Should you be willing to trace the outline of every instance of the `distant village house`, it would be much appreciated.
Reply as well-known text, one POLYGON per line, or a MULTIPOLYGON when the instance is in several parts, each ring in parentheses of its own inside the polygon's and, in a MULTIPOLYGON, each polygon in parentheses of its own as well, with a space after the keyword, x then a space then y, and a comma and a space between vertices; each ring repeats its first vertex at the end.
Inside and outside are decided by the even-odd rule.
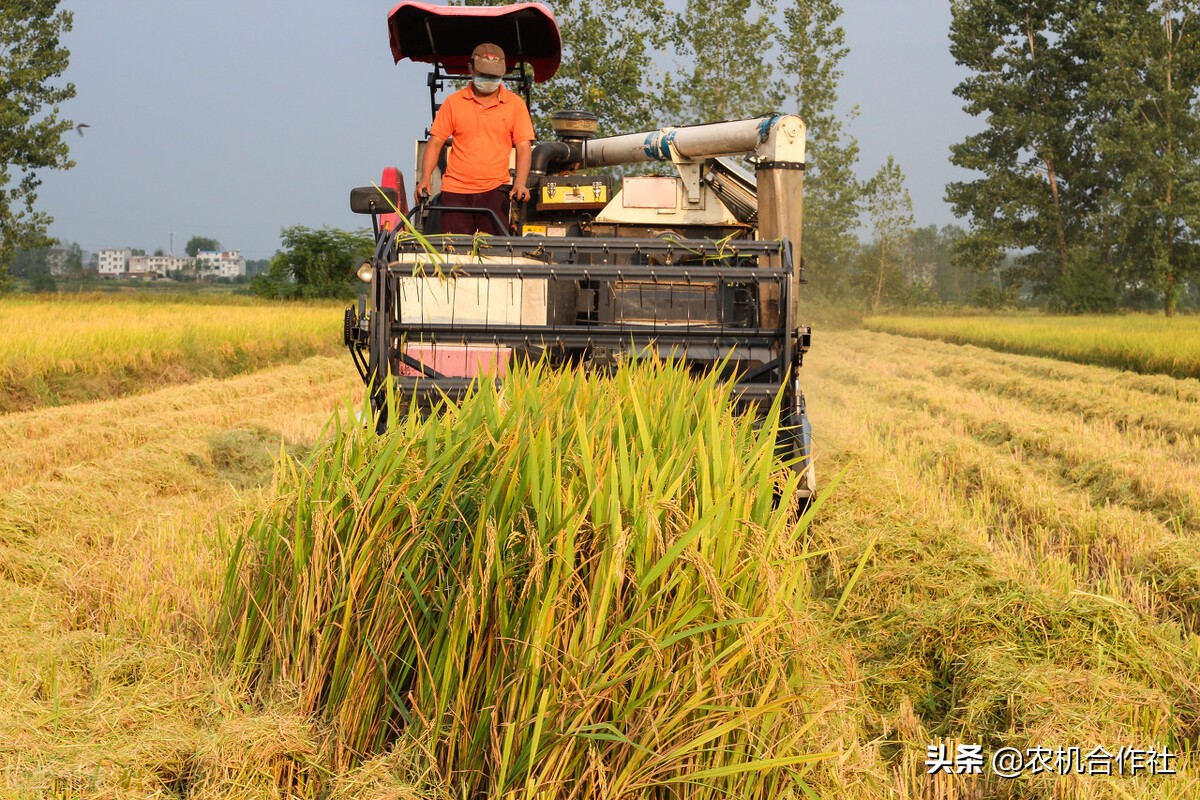
POLYGON ((57 277, 64 277, 67 273, 67 261, 69 253, 67 249, 63 247, 52 247, 47 249, 45 257, 45 262, 52 276, 57 277))
POLYGON ((109 277, 121 277, 129 271, 129 263, 132 256, 131 248, 121 248, 119 249, 105 249, 100 251, 98 259, 98 275, 109 277))
POLYGON ((194 271, 199 277, 234 278, 246 275, 246 263, 239 250, 225 251, 200 251, 195 259, 185 256, 161 255, 151 256, 133 256, 131 248, 110 248, 99 251, 98 270, 100 276, 114 278, 138 278, 167 277, 173 273, 194 271))
POLYGON ((196 262, 197 274, 203 277, 210 276, 221 278, 234 278, 246 275, 246 262, 238 250, 228 251, 206 251, 202 250, 197 253, 196 262))

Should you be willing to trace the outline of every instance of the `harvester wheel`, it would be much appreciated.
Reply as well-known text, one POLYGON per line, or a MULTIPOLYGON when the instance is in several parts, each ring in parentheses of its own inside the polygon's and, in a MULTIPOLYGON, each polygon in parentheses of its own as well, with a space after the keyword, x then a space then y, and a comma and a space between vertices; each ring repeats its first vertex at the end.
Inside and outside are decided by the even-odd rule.
POLYGON ((800 473, 798 513, 803 514, 811 504, 816 495, 816 478, 812 455, 811 426, 807 416, 805 398, 797 386, 793 390, 782 413, 778 447, 780 455, 790 461, 793 469, 800 473))

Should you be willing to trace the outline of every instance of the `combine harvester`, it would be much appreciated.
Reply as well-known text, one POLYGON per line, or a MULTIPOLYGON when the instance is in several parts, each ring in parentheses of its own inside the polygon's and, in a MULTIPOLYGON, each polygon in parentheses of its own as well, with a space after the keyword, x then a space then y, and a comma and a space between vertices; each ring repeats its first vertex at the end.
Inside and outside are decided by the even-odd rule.
MULTIPOLYGON (((424 407, 461 397, 480 375, 500 380, 514 360, 543 359, 550 364, 609 369, 621 359, 652 353, 682 361, 698 371, 716 369, 733 385, 740 405, 762 411, 782 394, 780 451, 801 473, 800 500, 807 504, 816 488, 809 425, 798 375, 811 331, 797 322, 799 289, 804 282, 799 256, 806 127, 796 115, 781 115, 596 138, 598 120, 587 112, 565 111, 553 115, 555 142, 534 142, 529 186, 532 201, 513 205, 513 219, 499 221, 513 236, 437 236, 441 205, 440 170, 433 175, 433 196, 409 210, 401 171, 385 168, 381 184, 351 191, 352 211, 371 214, 377 249, 356 271, 368 290, 345 316, 344 339, 369 390, 379 429, 387 427, 387 384, 392 381, 405 402, 424 407), (650 163, 671 164, 675 175, 579 175, 580 170, 650 163), (423 236, 414 236, 390 205, 404 213, 423 236), (754 166, 753 176, 730 159, 738 155, 754 166)), ((433 114, 447 80, 466 79, 471 51, 483 41, 501 45, 507 57, 506 84, 529 100, 533 83, 551 79, 560 64, 561 42, 557 22, 547 8, 532 2, 500 7, 446 7, 403 1, 390 12, 388 20, 392 57, 431 64, 428 83, 433 114)), ((426 141, 417 141, 415 163, 419 169, 426 141)))

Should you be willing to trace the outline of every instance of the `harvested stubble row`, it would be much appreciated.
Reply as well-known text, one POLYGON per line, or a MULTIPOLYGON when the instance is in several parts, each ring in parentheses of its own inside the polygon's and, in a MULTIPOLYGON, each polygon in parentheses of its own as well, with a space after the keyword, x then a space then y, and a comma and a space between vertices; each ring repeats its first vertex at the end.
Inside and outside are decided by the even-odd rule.
MULTIPOLYGON (((879 390, 899 409, 923 410, 954 424, 957 434, 1010 450, 1014 461, 1040 473, 1034 487, 1065 485, 1078 498, 1093 505, 1106 503, 1151 514, 1165 527, 1200 534, 1200 462, 1196 458, 1196 440, 1150 427, 1133 429, 1127 422, 1116 422, 1105 415, 1064 413, 1054 402, 996 391, 998 384, 979 381, 947 370, 939 361, 887 360, 889 355, 901 356, 904 340, 876 343, 873 354, 884 358, 878 373, 889 380, 878 382, 879 390)), ((1071 396, 1076 389, 1047 379, 1041 383, 1043 392, 1071 396)), ((1147 406, 1147 399, 1130 398, 1135 405, 1147 406)), ((1158 399, 1161 406, 1186 404, 1158 399)))
POLYGON ((1145 375, 1070 363, 1050 358, 1034 358, 966 345, 953 347, 935 341, 884 334, 850 347, 851 351, 882 355, 902 355, 905 365, 921 365, 926 376, 932 376, 935 383, 949 383, 1067 415, 1080 416, 1084 421, 1107 420, 1129 438, 1162 433, 1169 442, 1188 449, 1194 460, 1200 459, 1200 379, 1177 379, 1164 375, 1145 375))
POLYGON ((277 679, 303 686, 303 706, 331 721, 343 766, 392 745, 434 755, 437 782, 456 796, 553 798, 658 796, 776 798, 802 793, 842 723, 822 712, 839 699, 822 678, 835 668, 827 651, 812 649, 804 532, 788 508, 797 478, 774 457, 777 410, 758 428, 751 417, 733 417, 728 391, 710 378, 698 384, 676 365, 641 364, 605 377, 578 372, 524 372, 509 376, 502 390, 487 385, 459 406, 425 418, 411 414, 383 437, 359 428, 339 431, 329 446, 289 471, 278 504, 254 524, 230 571, 226 595, 236 658, 265 684, 277 679))
MULTIPOLYGON (((1122 440, 1103 419, 1086 419, 1057 402, 1025 403, 952 383, 982 352, 969 348, 863 332, 832 335, 804 370, 825 473, 839 463, 849 472, 838 498, 812 527, 816 542, 831 547, 828 559, 812 565, 815 586, 837 599, 857 563, 866 563, 839 616, 843 633, 866 674, 869 715, 911 748, 944 737, 994 748, 1068 745, 1145 747, 1164 743, 1182 756, 1179 777, 1076 781, 1045 775, 1020 781, 981 780, 959 790, 969 797, 1193 797, 1200 787, 1189 757, 1200 737, 1200 638, 1197 634, 1197 570, 1182 553, 1196 554, 1196 537, 1165 504, 1133 502, 1119 480, 1084 481, 1068 467, 1075 457, 1119 460, 1122 440)), ((1190 498, 1188 449, 1171 437, 1148 431, 1133 458, 1156 458, 1163 473, 1145 483, 1164 498, 1190 498)), ((1029 376, 1057 369, 1045 359, 1005 356, 1011 370, 1029 376)), ((915 793, 930 780, 914 769, 906 790, 915 793)), ((1118 382, 1108 371, 1092 380, 1118 382)))
MULTIPOLYGON (((961 507, 984 506, 1006 534, 999 542, 1046 572, 1066 568, 1066 583, 1115 594, 1144 611, 1179 621, 1200 633, 1200 592, 1186 588, 1197 585, 1197 572, 1181 566, 1200 557, 1200 470, 1193 461, 1190 439, 1151 430, 1119 430, 1103 417, 1087 418, 1055 410, 1055 403, 1029 402, 937 379, 943 361, 952 361, 958 348, 941 345, 945 358, 906 358, 908 340, 876 335, 865 348, 852 341, 842 351, 852 358, 868 349, 879 362, 871 374, 875 400, 890 410, 877 424, 894 441, 921 442, 925 467, 959 490, 961 507)), ((1056 384, 1047 380, 1044 391, 1054 391, 1056 384)), ((1177 402, 1158 399, 1165 407, 1177 402)))
MULTIPOLYGON (((1087 448, 1098 457, 1117 462, 1150 458, 1147 472, 1166 471, 1162 478, 1181 487, 1191 484, 1200 460, 1200 380, 1138 375, 1118 370, 1075 365, 1044 358, 1029 357, 882 334, 861 345, 886 362, 889 374, 902 375, 925 384, 932 400, 949 401, 952 392, 992 405, 996 421, 1024 436, 1027 429, 1058 428, 1061 447, 1065 445, 1064 431, 1069 428, 1080 441, 1073 446, 1087 448)), ((848 351, 866 352, 851 345, 848 351)))
POLYGON ((359 383, 342 359, 319 358, 249 376, 177 386, 136 397, 0 416, 0 720, 0 798, 277 798, 319 757, 319 738, 309 722, 283 700, 252 707, 235 677, 214 658, 213 622, 229 545, 218 522, 242 528, 270 485, 274 459, 286 441, 289 449, 311 444, 359 383))

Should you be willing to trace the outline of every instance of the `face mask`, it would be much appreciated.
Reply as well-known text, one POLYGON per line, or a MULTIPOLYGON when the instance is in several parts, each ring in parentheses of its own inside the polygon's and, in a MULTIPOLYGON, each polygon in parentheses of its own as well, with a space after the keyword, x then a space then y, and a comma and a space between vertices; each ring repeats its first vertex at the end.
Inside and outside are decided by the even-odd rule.
POLYGON ((498 89, 502 82, 501 78, 487 78, 480 76, 473 76, 473 85, 476 90, 483 94, 490 94, 498 89))

